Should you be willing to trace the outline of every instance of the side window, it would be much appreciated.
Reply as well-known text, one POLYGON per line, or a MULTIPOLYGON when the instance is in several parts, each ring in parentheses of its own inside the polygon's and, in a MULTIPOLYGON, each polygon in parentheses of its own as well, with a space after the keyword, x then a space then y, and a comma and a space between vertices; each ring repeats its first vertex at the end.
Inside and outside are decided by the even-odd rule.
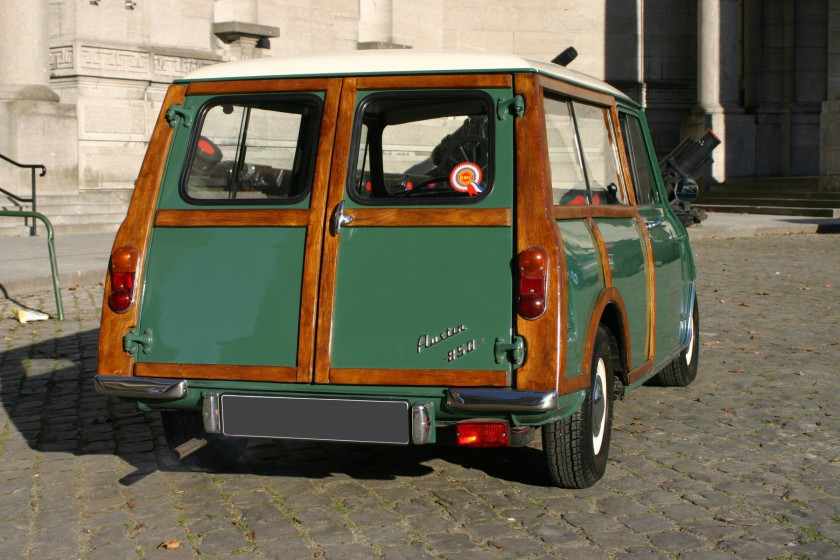
POLYGON ((588 202, 588 195, 585 176, 570 103, 552 98, 546 98, 544 102, 553 198, 554 204, 584 204, 588 202))
POLYGON ((591 197, 592 204, 627 204, 623 190, 615 138, 613 134, 611 114, 607 109, 574 102, 573 106, 581 144, 591 197))
POLYGON ((620 117, 627 156, 630 163, 636 197, 638 204, 643 205, 655 204, 657 200, 654 178, 645 147, 644 137, 639 119, 634 116, 622 113, 620 117))
POLYGON ((565 101, 546 96, 544 103, 554 205, 581 204, 627 204, 622 179, 610 113, 607 109, 575 101, 565 101))
POLYGON ((198 204, 237 203, 290 203, 299 201, 309 192, 320 123, 320 100, 315 97, 299 97, 293 98, 251 101, 243 98, 214 100, 202 109, 198 133, 194 136, 190 162, 185 171, 181 192, 186 201, 198 204))
POLYGON ((483 93, 459 93, 441 94, 373 94, 361 104, 357 114, 354 152, 356 156, 349 186, 351 198, 362 204, 407 204, 450 203, 457 200, 468 202, 480 200, 490 191, 493 177, 493 145, 491 105, 483 93))

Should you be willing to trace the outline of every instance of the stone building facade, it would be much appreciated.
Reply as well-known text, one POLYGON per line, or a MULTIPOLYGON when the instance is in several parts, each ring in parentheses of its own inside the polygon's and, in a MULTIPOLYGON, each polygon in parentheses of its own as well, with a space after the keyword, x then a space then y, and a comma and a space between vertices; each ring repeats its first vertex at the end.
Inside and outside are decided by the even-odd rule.
MULTIPOLYGON (((840 0, 600 0, 589 2, 538 0, 511 3, 500 0, 88 0, 0 0, 0 154, 24 163, 44 163, 49 171, 39 182, 38 206, 67 232, 114 229, 122 216, 167 84, 197 67, 222 61, 265 56, 375 48, 508 51, 529 58, 548 60, 571 44, 580 54, 570 67, 611 82, 647 107, 658 152, 665 154, 683 138, 711 127, 723 140, 710 178, 719 182, 734 177, 819 176, 826 188, 840 188, 840 0)), ((0 186, 17 193, 28 193, 29 175, 0 162, 0 186)), ((0 222, 0 234, 21 234, 0 222)))

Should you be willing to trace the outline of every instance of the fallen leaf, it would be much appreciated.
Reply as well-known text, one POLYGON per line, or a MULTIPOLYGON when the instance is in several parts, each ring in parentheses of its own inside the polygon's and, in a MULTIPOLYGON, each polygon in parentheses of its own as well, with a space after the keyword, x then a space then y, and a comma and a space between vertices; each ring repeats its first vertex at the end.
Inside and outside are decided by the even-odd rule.
POLYGON ((726 303, 726 300, 724 299, 719 299, 719 302, 722 303, 726 303))
POLYGON ((171 539, 166 541, 165 541, 160 544, 155 548, 159 549, 176 549, 180 547, 181 543, 180 539, 171 539))

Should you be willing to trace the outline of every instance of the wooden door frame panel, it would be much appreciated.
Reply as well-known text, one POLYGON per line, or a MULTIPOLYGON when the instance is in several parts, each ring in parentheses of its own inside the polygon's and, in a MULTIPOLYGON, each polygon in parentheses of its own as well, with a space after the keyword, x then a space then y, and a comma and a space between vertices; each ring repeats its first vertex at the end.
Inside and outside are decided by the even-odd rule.
MULTIPOLYGON (((154 215, 151 209, 156 207, 159 196, 162 179, 174 133, 167 122, 166 113, 171 106, 183 104, 187 89, 184 85, 172 85, 168 89, 162 104, 139 174, 125 218, 118 230, 111 250, 126 246, 135 247, 139 253, 135 280, 136 292, 143 286, 146 259, 154 215)), ((135 292, 135 300, 126 313, 115 313, 109 308, 107 295, 111 292, 110 272, 106 271, 105 285, 101 316, 97 374, 107 376, 131 376, 135 359, 123 350, 123 337, 137 324, 141 294, 135 292)))

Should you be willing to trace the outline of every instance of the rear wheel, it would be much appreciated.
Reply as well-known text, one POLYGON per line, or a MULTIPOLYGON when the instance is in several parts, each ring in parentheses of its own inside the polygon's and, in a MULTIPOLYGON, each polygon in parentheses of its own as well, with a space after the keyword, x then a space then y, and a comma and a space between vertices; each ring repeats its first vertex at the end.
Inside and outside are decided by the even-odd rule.
POLYGON ((181 460, 181 464, 190 470, 200 472, 213 472, 226 471, 232 469, 242 454, 248 442, 247 438, 234 438, 205 433, 201 413, 193 411, 175 410, 165 410, 161 412, 164 434, 171 450, 194 438, 201 439, 207 439, 208 444, 181 460))
POLYGON ((686 387, 696 378, 698 368, 699 352, 699 310, 695 296, 692 316, 691 329, 688 346, 670 363, 659 373, 652 378, 652 384, 662 386, 686 387))
POLYGON ((599 480, 605 472, 609 450, 613 415, 613 382, 615 371, 612 335, 603 327, 599 327, 596 337, 591 373, 591 382, 582 405, 575 414, 542 427, 543 447, 551 483, 566 488, 587 488, 599 480))

